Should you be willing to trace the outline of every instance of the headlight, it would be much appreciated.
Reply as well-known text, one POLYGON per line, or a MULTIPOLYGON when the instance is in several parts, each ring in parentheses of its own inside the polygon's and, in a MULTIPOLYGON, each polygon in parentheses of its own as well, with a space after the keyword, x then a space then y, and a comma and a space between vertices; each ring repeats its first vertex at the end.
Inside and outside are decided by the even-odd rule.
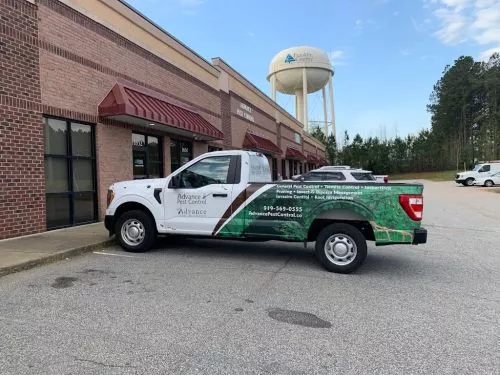
POLYGON ((108 188, 107 195, 107 207, 109 207, 114 198, 114 190, 110 188, 109 190, 108 188))

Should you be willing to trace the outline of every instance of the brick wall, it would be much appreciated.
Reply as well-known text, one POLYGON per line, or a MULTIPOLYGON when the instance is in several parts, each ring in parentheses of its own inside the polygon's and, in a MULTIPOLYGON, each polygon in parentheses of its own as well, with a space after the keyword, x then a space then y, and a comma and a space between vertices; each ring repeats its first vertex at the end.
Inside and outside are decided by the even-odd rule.
POLYGON ((0 239, 39 232, 45 230, 44 142, 43 125, 40 109, 40 87, 38 49, 36 44, 37 32, 37 10, 36 6, 24 0, 0 0, 0 148, 0 239))
POLYGON ((96 125, 96 141, 98 181, 99 216, 102 220, 106 206, 106 202, 107 188, 113 183, 119 181, 128 180, 133 178, 132 150, 132 130, 125 127, 118 127, 101 124, 96 125))
POLYGON ((220 90, 221 110, 221 118, 222 130, 224 134, 223 145, 224 149, 232 149, 232 136, 231 113, 231 99, 230 95, 220 90))
POLYGON ((61 82, 67 82, 66 89, 73 88, 73 92, 66 101, 76 100, 72 105, 80 105, 77 110, 82 112, 89 111, 95 112, 98 103, 110 89, 117 78, 127 79, 135 83, 166 94, 195 107, 215 126, 220 129, 220 99, 219 92, 181 70, 90 19, 61 3, 54 0, 41 0, 39 7, 39 35, 42 54, 41 62, 43 103, 54 105, 59 102, 62 106, 69 103, 61 102, 62 96, 56 89, 61 82), (86 95, 79 101, 78 95, 86 95), (58 79, 60 71, 62 79, 58 79))

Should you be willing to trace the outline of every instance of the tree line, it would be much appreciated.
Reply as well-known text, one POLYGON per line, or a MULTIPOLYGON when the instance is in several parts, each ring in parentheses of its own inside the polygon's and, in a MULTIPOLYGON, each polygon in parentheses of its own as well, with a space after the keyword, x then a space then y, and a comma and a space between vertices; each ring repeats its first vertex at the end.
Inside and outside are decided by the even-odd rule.
POLYGON ((403 138, 381 139, 377 137, 362 138, 358 133, 351 140, 346 130, 343 145, 338 145, 333 134, 327 137, 316 127, 310 134, 326 145, 327 161, 331 164, 343 164, 368 169, 380 174, 467 169, 480 162, 500 159, 500 55, 496 52, 487 62, 475 61, 471 56, 463 56, 457 59, 452 66, 446 66, 441 77, 434 85, 427 108, 431 115, 430 128, 421 130, 418 134, 412 134, 403 138))

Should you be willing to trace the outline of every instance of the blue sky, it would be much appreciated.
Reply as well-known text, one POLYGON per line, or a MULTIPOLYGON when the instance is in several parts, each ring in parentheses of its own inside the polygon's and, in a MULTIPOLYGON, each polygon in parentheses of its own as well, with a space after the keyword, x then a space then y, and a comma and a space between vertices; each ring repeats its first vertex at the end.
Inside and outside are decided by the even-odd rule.
MULTIPOLYGON (((280 50, 297 45, 309 45, 329 52, 335 66, 334 89, 337 134, 340 139, 347 128, 351 139, 357 132, 364 136, 380 136, 385 132, 386 137, 401 136, 430 127, 430 117, 426 109, 434 83, 439 79, 445 66, 461 55, 469 55, 481 60, 496 50, 500 51, 500 0, 359 0, 343 1, 321 0, 254 0, 249 2, 222 0, 127 0, 130 4, 205 58, 221 57, 269 96, 270 85, 266 78, 271 60, 280 50)), ((321 100, 319 95, 311 95, 309 103, 311 117, 321 120, 321 100)), ((286 108, 293 112, 292 98, 280 95, 277 101, 286 108)))

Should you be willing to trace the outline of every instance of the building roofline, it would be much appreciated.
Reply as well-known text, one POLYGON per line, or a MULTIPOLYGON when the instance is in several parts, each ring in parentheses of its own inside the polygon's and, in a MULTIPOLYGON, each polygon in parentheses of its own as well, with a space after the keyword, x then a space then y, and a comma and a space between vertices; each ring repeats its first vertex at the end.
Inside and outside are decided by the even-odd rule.
MULTIPOLYGON (((182 47, 177 51, 189 59, 196 63, 202 63, 204 69, 215 76, 218 76, 220 72, 213 66, 211 62, 204 58, 196 52, 167 31, 124 0, 103 0, 105 4, 114 8, 112 2, 115 2, 121 4, 141 18, 163 35, 167 39, 161 41, 172 47, 182 47)), ((137 26, 145 28, 138 24, 137 26)), ((132 19, 131 21, 135 23, 132 19)))

